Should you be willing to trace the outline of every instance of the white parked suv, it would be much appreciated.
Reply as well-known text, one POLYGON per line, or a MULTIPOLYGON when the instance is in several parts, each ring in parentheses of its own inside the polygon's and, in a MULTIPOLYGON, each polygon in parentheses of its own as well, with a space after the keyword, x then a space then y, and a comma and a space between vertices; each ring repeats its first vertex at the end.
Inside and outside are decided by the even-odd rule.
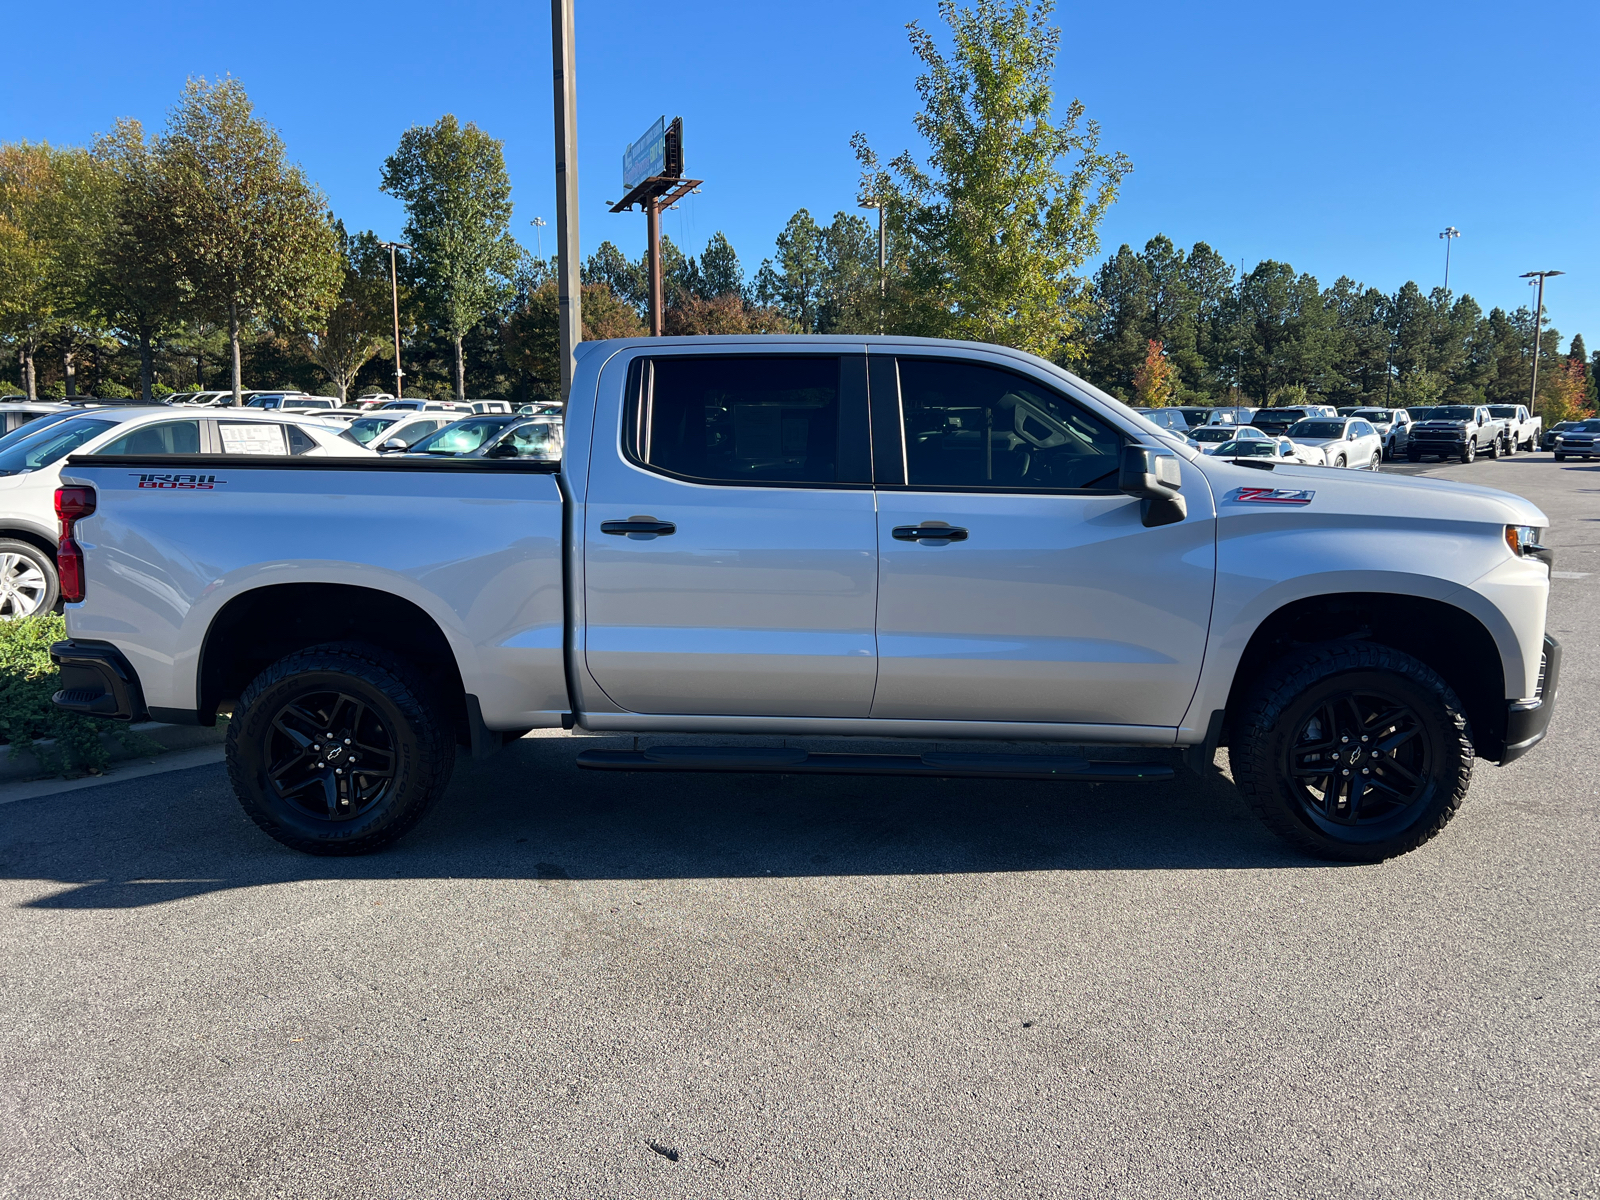
MULTIPOLYGON (((0 618, 9 619, 52 609, 60 590, 56 562, 57 520, 53 503, 63 461, 70 454, 121 455, 130 457, 259 454, 302 456, 373 456, 371 451, 338 435, 341 431, 313 420, 297 420, 255 411, 199 414, 167 407, 121 406, 75 410, 67 417, 41 418, 37 430, 26 426, 0 440, 0 618)), ((204 487, 195 476, 179 476, 173 487, 204 487)))
POLYGON ((1288 436, 1297 443, 1323 450, 1329 466, 1379 470, 1383 460, 1383 440, 1372 424, 1364 419, 1347 417, 1314 417, 1298 422, 1288 430, 1288 436))

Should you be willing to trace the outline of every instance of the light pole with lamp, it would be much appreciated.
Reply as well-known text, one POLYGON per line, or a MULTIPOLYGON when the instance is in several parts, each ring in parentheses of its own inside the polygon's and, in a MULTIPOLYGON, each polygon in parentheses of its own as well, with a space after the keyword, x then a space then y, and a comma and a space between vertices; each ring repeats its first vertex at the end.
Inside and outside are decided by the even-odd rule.
POLYGON ((1535 317, 1533 325, 1533 351, 1532 382, 1530 392, 1529 412, 1536 412, 1537 385, 1542 327, 1542 298, 1544 283, 1546 278, 1562 275, 1562 271, 1549 270, 1524 273, 1521 277, 1530 281, 1530 285, 1537 281, 1537 295, 1535 317))
POLYGON ((1444 288, 1448 296, 1449 291, 1450 243, 1461 235, 1456 227, 1450 226, 1438 234, 1439 238, 1446 240, 1446 259, 1444 281, 1444 288))
POLYGON ((858 202, 862 209, 877 209, 878 245, 878 261, 880 277, 880 335, 884 332, 883 307, 886 302, 887 271, 886 266, 886 239, 884 205, 881 200, 870 200, 864 198, 858 202))
POLYGON ((542 262, 542 228, 546 226, 547 222, 541 217, 536 217, 531 220, 530 224, 536 228, 536 251, 539 258, 542 262))
POLYGON ((381 242, 379 247, 389 249, 391 256, 391 283, 393 310, 393 329, 395 358, 396 400, 403 397, 403 372, 401 360, 400 335, 398 316, 397 269, 396 252, 401 249, 410 250, 410 246, 402 243, 394 242, 381 242))

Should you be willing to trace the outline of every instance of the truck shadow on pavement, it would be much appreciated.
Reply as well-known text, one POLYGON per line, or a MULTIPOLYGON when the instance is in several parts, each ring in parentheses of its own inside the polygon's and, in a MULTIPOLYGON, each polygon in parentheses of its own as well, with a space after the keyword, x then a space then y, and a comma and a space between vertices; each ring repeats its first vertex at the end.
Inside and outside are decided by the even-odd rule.
POLYGON ((320 858, 289 851, 258 831, 240 810, 219 764, 23 801, 0 810, 0 879, 56 881, 66 887, 25 906, 56 909, 130 909, 226 890, 300 881, 461 878, 607 880, 939 874, 943 873, 1303 867, 1328 865, 1298 855, 1264 830, 1220 772, 1203 779, 1183 770, 1173 782, 1133 785, 761 775, 639 775, 578 771, 576 749, 599 740, 527 739, 487 762, 460 761, 446 798, 411 834, 389 850, 361 858, 320 858))

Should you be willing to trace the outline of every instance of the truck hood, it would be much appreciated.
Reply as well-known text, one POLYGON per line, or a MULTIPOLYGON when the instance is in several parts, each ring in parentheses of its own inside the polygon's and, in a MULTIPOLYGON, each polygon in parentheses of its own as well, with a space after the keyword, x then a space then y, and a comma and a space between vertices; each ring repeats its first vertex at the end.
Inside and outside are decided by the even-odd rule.
POLYGON ((1272 468, 1239 466, 1228 460, 1204 457, 1196 464, 1208 477, 1223 516, 1268 506, 1264 503, 1234 500, 1237 489, 1304 489, 1313 493, 1309 502, 1296 508, 1303 512, 1410 520, 1438 520, 1530 525, 1548 528, 1549 520, 1537 506, 1519 496, 1499 490, 1432 477, 1410 477, 1357 470, 1275 463, 1272 468))

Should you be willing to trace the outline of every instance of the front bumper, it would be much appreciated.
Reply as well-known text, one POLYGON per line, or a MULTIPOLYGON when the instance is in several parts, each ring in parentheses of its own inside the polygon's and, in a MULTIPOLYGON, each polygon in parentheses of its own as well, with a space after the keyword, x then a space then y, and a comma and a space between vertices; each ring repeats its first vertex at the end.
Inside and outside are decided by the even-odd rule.
POLYGON ((1508 702, 1505 743, 1498 760, 1502 766, 1523 756, 1545 737, 1557 697, 1561 657, 1561 646, 1551 635, 1545 634, 1537 692, 1535 697, 1508 702))
POLYGON ((123 654, 110 643, 69 639, 51 645, 51 658, 60 670, 61 688, 51 698, 57 706, 75 713, 126 721, 144 720, 148 716, 138 676, 123 654))

